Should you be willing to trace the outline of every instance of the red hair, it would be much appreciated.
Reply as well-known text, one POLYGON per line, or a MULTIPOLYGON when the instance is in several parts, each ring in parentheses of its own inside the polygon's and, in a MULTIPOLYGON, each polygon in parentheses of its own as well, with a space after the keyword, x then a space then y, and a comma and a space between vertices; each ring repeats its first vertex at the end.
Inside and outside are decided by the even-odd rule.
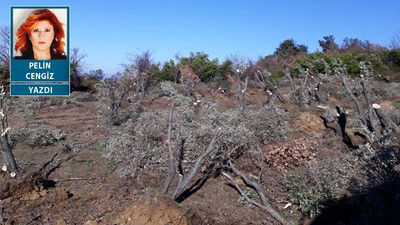
POLYGON ((34 51, 32 49, 32 44, 29 40, 29 32, 32 31, 34 26, 40 21, 47 20, 53 26, 54 30, 55 36, 51 45, 51 51, 56 54, 65 55, 64 47, 65 43, 61 40, 66 36, 62 27, 62 23, 58 19, 54 13, 47 9, 37 9, 30 13, 24 22, 18 29, 16 33, 17 39, 15 47, 15 51, 20 51, 22 55, 26 52, 34 51))

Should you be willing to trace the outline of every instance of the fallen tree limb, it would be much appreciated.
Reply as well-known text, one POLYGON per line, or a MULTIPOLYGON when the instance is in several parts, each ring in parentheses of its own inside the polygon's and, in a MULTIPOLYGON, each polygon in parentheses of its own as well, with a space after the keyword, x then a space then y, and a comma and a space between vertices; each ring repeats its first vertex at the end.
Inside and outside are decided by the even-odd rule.
POLYGON ((230 182, 240 194, 242 196, 250 203, 262 209, 267 211, 270 214, 282 224, 287 225, 293 225, 293 223, 289 221, 288 221, 279 214, 276 210, 272 208, 264 194, 261 188, 257 183, 252 181, 245 176, 245 175, 241 173, 236 169, 232 163, 229 163, 228 169, 229 167, 233 172, 235 174, 241 177, 246 184, 247 185, 251 187, 256 191, 260 198, 262 203, 257 202, 249 198, 235 181, 226 173, 222 172, 223 175, 228 178, 230 182))

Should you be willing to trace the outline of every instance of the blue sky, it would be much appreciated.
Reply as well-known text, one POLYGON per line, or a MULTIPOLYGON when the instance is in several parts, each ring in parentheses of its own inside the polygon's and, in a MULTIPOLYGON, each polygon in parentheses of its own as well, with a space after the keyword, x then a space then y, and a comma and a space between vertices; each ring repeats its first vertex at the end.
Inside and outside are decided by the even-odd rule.
POLYGON ((70 6, 71 14, 71 47, 77 47, 87 54, 85 70, 98 69, 103 69, 108 76, 122 70, 121 64, 127 62, 127 54, 148 50, 152 50, 154 59, 163 62, 177 55, 186 56, 191 52, 201 51, 209 54, 211 58, 218 58, 222 61, 232 54, 239 54, 254 60, 259 56, 272 54, 279 43, 286 39, 292 38, 299 44, 306 44, 309 48, 309 52, 313 52, 319 49, 318 40, 327 35, 334 35, 337 43, 341 44, 345 37, 357 38, 386 46, 395 33, 400 30, 400 0, 377 1, 365 0, 342 0, 328 1, 322 0, 284 1, 250 0, 246 1, 234 0, 207 0, 199 1, 165 0, 130 1, 120 0, 109 1, 69 0, 0 0, 0 26, 9 26, 9 17, 10 6, 66 6, 70 6))

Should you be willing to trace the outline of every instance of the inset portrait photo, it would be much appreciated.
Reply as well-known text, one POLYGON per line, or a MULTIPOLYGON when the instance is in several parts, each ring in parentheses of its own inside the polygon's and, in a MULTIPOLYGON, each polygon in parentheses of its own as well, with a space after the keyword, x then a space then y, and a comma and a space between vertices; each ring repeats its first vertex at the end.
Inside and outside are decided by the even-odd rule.
POLYGON ((60 60, 67 59, 68 27, 68 8, 12 8, 12 15, 13 41, 12 45, 13 49, 13 55, 14 59, 37 60, 60 60))

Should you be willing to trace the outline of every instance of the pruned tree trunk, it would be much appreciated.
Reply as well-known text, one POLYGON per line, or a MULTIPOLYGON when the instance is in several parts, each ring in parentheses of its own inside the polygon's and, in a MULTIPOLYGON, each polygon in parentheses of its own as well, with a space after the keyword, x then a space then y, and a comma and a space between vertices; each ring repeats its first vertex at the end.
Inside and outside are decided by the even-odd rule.
POLYGON ((283 96, 281 92, 280 91, 279 87, 277 86, 276 82, 273 83, 267 82, 266 88, 272 93, 277 96, 278 100, 283 103, 286 103, 286 101, 283 96))
POLYGON ((285 103, 286 102, 282 95, 276 82, 267 71, 262 71, 264 72, 258 71, 255 76, 258 81, 261 88, 265 91, 267 96, 267 100, 266 104, 270 104, 272 100, 272 94, 276 95, 279 100, 283 103, 285 103))
POLYGON ((179 174, 179 179, 178 184, 175 189, 172 196, 175 200, 178 198, 180 194, 182 194, 198 172, 202 164, 205 159, 211 152, 214 148, 217 143, 224 135, 224 133, 223 133, 218 129, 214 134, 207 148, 196 160, 193 166, 190 171, 186 174, 179 174))
POLYGON ((378 104, 373 104, 372 106, 378 117, 381 123, 383 129, 390 129, 395 131, 398 133, 400 133, 400 129, 399 126, 390 119, 385 113, 382 109, 380 105, 378 104))
POLYGON ((285 70, 285 75, 289 81, 293 92, 294 91, 296 90, 296 85, 295 85, 290 73, 289 69, 287 67, 285 70))
POLYGON ((267 99, 266 104, 269 105, 271 104, 272 100, 272 92, 268 90, 266 91, 267 93, 267 99))
POLYGON ((340 133, 342 137, 342 141, 350 148, 354 148, 353 144, 350 138, 346 132, 347 117, 346 113, 342 110, 340 106, 336 106, 336 108, 338 116, 338 122, 340 129, 340 133))
POLYGON ((313 104, 317 102, 317 100, 316 102, 317 98, 315 95, 314 97, 314 94, 310 87, 307 86, 308 94, 309 98, 308 99, 308 104, 311 106, 315 105, 313 104))
POLYGON ((115 104, 116 103, 115 98, 115 91, 113 86, 111 83, 111 81, 106 82, 107 94, 109 101, 109 116, 108 121, 110 125, 112 125, 114 121, 115 115, 118 109, 115 104))
POLYGON ((325 105, 326 104, 326 100, 325 99, 320 92, 320 88, 321 82, 319 82, 315 85, 314 89, 315 95, 317 99, 318 104, 323 105, 325 105))
MULTIPOLYGON (((171 194, 171 197, 175 200, 186 190, 200 169, 202 164, 207 156, 211 153, 217 143, 224 135, 218 128, 212 138, 206 150, 197 158, 190 171, 185 175, 182 167, 183 155, 184 148, 183 150, 184 141, 182 141, 181 147, 181 151, 178 164, 179 175, 178 178, 178 183, 171 194)), ((169 114, 168 123, 168 134, 167 141, 169 157, 168 162, 168 175, 163 185, 159 191, 163 194, 168 194, 171 184, 174 178, 176 173, 175 166, 175 161, 172 146, 172 138, 171 138, 173 111, 174 107, 171 103, 169 114)))
POLYGON ((8 132, 10 128, 8 127, 7 123, 7 119, 4 110, 4 98, 5 94, 3 85, 0 88, 0 118, 1 130, 1 134, 0 141, 1 139, 2 150, 3 164, 2 169, 6 171, 12 176, 10 177, 14 177, 16 176, 18 172, 18 168, 17 168, 15 159, 13 154, 11 145, 9 144, 8 137, 8 132))
POLYGON ((147 73, 143 72, 140 78, 140 90, 141 88, 142 99, 144 99, 146 95, 145 84, 145 80, 146 74, 147 73))
POLYGON ((307 84, 308 80, 308 76, 309 74, 307 69, 306 74, 306 75, 299 88, 298 89, 299 105, 300 109, 304 109, 304 100, 303 91, 307 84))
POLYGON ((325 115, 321 115, 320 118, 322 118, 324 123, 325 127, 334 131, 335 135, 342 137, 341 136, 341 129, 337 120, 336 112, 334 117, 333 114, 332 116, 331 110, 329 107, 317 106, 317 107, 322 109, 326 109, 325 115))
POLYGON ((237 93, 239 101, 239 110, 241 114, 243 114, 245 109, 245 95, 248 83, 248 77, 245 78, 245 83, 244 81, 243 87, 241 83, 239 73, 237 76, 237 82, 238 86, 237 93))
POLYGON ((374 132, 375 128, 374 129, 373 118, 373 111, 371 103, 369 97, 368 91, 364 82, 364 80, 360 80, 362 81, 360 82, 363 89, 364 98, 366 99, 367 105, 368 115, 366 119, 368 128, 371 132, 374 132))
POLYGON ((137 99, 141 98, 140 97, 144 99, 145 95, 145 88, 144 79, 145 73, 140 70, 142 69, 138 68, 138 71, 136 77, 136 89, 135 98, 137 99))
POLYGON ((282 93, 281 93, 279 88, 276 88, 276 92, 274 92, 275 94, 282 103, 286 103, 286 101, 283 96, 282 93))
POLYGON ((293 80, 289 70, 287 67, 285 70, 285 75, 289 81, 292 89, 292 93, 294 93, 298 98, 298 105, 300 109, 304 109, 304 100, 303 91, 307 84, 308 80, 308 75, 309 75, 308 71, 306 71, 306 75, 304 79, 301 83, 300 85, 296 85, 293 80))
POLYGON ((169 173, 161 189, 161 193, 163 194, 167 194, 169 187, 175 176, 175 168, 174 157, 172 147, 171 136, 172 122, 174 105, 172 104, 171 104, 169 113, 168 126, 168 133, 167 142, 169 155, 168 164, 169 173))
POLYGON ((302 88, 301 87, 297 90, 298 100, 298 105, 300 109, 303 109, 304 107, 303 101, 303 97, 302 88))
POLYGON ((342 84, 344 87, 346 92, 351 98, 355 104, 357 109, 358 115, 359 113, 359 118, 362 122, 368 128, 370 132, 373 132, 373 130, 369 123, 365 117, 360 103, 357 99, 353 94, 350 89, 347 83, 345 74, 343 73, 342 72, 339 76, 340 79, 342 84))

